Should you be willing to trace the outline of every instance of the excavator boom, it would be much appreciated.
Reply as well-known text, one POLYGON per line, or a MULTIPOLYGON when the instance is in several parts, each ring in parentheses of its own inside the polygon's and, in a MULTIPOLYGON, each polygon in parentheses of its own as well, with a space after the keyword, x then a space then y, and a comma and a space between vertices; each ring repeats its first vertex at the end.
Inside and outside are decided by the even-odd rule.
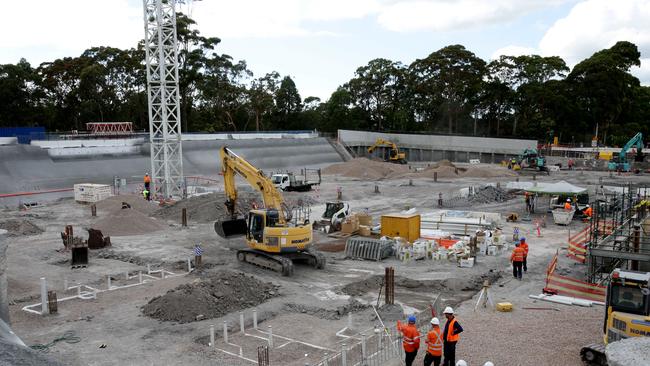
POLYGON ((225 205, 231 219, 215 222, 214 228, 216 233, 221 236, 227 238, 237 236, 245 235, 247 232, 246 220, 238 217, 236 208, 237 192, 235 181, 235 175, 238 174, 261 193, 265 208, 278 211, 278 224, 283 225, 286 223, 286 217, 283 209, 284 203, 282 197, 270 179, 264 175, 262 171, 256 168, 244 159, 233 152, 225 146, 220 149, 220 157, 222 164, 222 171, 224 178, 225 191, 227 198, 225 205))

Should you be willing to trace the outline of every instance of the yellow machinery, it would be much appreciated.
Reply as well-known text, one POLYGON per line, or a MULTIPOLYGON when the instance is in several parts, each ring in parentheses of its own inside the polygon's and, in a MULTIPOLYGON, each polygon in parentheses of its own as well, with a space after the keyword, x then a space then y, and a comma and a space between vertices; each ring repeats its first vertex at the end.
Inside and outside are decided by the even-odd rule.
POLYGON ((280 272, 287 277, 293 274, 293 261, 304 261, 320 269, 325 267, 325 258, 321 253, 309 251, 312 243, 312 226, 307 215, 308 210, 290 210, 284 202, 282 196, 273 183, 263 172, 232 152, 226 147, 221 147, 220 156, 227 200, 225 204, 231 219, 215 222, 214 228, 216 233, 222 237, 228 238, 245 235, 249 249, 242 249, 237 252, 237 260, 280 272), (237 217, 236 207, 237 193, 235 181, 235 174, 239 175, 253 187, 261 193, 265 208, 250 210, 247 219, 237 217))
POLYGON ((650 336, 650 272, 641 272, 626 270, 616 269, 612 272, 610 283, 607 288, 606 305, 606 314, 603 327, 604 337, 604 344, 594 344, 581 348, 581 358, 589 365, 607 365, 605 354, 605 345, 628 337, 650 336))
POLYGON ((386 146, 390 148, 389 154, 385 159, 385 161, 401 164, 407 164, 406 156, 404 152, 400 152, 396 144, 390 141, 381 138, 377 138, 377 139, 374 145, 368 148, 368 153, 372 154, 377 147, 381 147, 386 146))

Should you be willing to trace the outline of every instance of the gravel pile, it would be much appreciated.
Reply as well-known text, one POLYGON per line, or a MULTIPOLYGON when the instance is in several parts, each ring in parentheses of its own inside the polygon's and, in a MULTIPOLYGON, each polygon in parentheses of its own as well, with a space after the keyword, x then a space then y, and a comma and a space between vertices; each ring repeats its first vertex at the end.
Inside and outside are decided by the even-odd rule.
POLYGON ((443 201, 443 207, 464 207, 482 204, 505 202, 516 197, 514 194, 510 193, 503 189, 490 186, 484 186, 474 193, 476 194, 466 197, 455 197, 443 201))
POLYGON ((211 278, 181 285, 162 296, 155 297, 141 309, 146 316, 165 321, 173 321, 184 323, 220 317, 229 313, 257 305, 279 294, 279 286, 269 282, 262 282, 251 276, 236 272, 223 271, 216 274, 211 278))
POLYGON ((8 230, 6 231, 8 232, 7 236, 12 237, 24 236, 37 235, 45 231, 28 220, 24 219, 11 219, 0 222, 0 229, 8 230))
POLYGON ((101 231, 104 236, 122 236, 141 235, 159 231, 165 229, 166 225, 133 208, 129 209, 121 209, 101 218, 90 226, 101 231))
POLYGON ((638 337, 634 338, 630 338, 608 344, 606 350, 607 361, 609 366, 647 365, 650 365, 650 338, 646 337, 638 337))

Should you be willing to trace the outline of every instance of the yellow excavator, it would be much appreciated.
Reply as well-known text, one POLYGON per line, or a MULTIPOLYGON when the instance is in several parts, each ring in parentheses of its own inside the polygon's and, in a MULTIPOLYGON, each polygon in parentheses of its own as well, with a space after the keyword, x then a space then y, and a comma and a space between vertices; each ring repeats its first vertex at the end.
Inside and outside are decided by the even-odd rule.
POLYGON ((320 253, 311 250, 312 238, 312 227, 308 215, 309 211, 303 208, 289 209, 273 182, 260 170, 224 146, 220 150, 220 156, 227 200, 225 206, 230 217, 228 220, 216 221, 214 225, 215 232, 221 237, 228 238, 245 235, 249 249, 238 250, 237 257, 239 261, 252 264, 281 273, 286 276, 293 275, 293 261, 305 262, 319 269, 325 268, 325 257, 320 253), (237 192, 235 181, 236 173, 240 176, 261 194, 265 208, 249 210, 247 218, 238 217, 236 208, 237 192))
POLYGON ((602 366, 607 365, 605 348, 608 343, 631 337, 650 336, 650 272, 642 272, 620 269, 616 268, 612 273, 607 290, 605 307, 606 309, 603 327, 603 336, 604 344, 598 343, 589 345, 582 348, 580 354, 584 363, 591 366, 602 366))
POLYGON ((390 141, 378 137, 374 144, 367 150, 369 154, 372 154, 375 149, 379 147, 384 147, 386 146, 390 148, 389 153, 387 157, 385 157, 385 161, 400 164, 407 164, 406 155, 404 152, 400 152, 396 144, 390 141))

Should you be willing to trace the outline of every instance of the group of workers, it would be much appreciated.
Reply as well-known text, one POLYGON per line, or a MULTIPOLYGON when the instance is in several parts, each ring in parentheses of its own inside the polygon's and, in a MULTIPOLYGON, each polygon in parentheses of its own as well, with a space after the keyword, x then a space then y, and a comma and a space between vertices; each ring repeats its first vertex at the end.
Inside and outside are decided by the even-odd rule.
POLYGON ((515 245, 515 247, 512 252, 510 260, 513 266, 513 277, 521 281, 523 277, 523 273, 527 272, 527 258, 529 250, 529 247, 524 236, 515 245))
MULTIPOLYGON (((591 218, 593 214, 593 211, 591 207, 587 204, 585 209, 581 211, 583 215, 588 218, 591 218)), ((567 211, 572 211, 574 208, 574 204, 572 204, 572 200, 568 197, 566 201, 564 204, 564 209, 567 211)), ((576 208, 577 210, 577 204, 576 206, 575 204, 576 208)))
MULTIPOLYGON (((436 316, 430 320, 431 327, 425 338, 419 334, 416 324, 416 318, 413 314, 408 317, 408 324, 404 325, 398 321, 398 330, 402 333, 403 339, 403 347, 405 354, 405 362, 406 366, 412 366, 420 347, 420 338, 424 338, 427 345, 427 350, 424 359, 424 366, 429 366, 433 364, 435 366, 457 366, 455 352, 456 354, 456 345, 460 338, 460 333, 464 331, 455 317, 452 307, 446 307, 443 312, 444 315, 447 320, 442 330, 440 327, 440 321, 436 316)), ((459 363, 461 365, 465 362, 461 360, 459 363)))

